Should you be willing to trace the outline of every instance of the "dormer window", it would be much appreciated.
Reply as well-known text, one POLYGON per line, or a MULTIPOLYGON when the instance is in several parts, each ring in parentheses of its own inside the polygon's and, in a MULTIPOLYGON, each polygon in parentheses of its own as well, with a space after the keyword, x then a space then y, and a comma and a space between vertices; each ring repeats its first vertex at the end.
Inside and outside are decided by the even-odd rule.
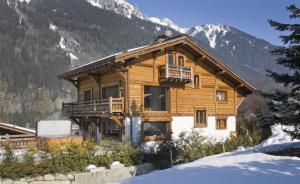
POLYGON ((168 62, 167 60, 168 64, 169 65, 175 65, 175 59, 174 54, 168 54, 167 56, 168 62))

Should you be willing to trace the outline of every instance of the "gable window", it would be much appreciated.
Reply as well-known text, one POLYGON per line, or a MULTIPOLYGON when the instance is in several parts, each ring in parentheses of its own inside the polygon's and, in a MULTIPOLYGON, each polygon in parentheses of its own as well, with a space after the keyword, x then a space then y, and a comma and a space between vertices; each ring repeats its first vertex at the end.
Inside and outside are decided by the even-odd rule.
POLYGON ((216 118, 216 129, 226 129, 227 127, 227 118, 226 117, 222 117, 220 118, 216 118))
POLYGON ((91 101, 92 99, 92 90, 90 89, 88 90, 84 90, 83 96, 83 100, 86 101, 91 101))
POLYGON ((228 92, 219 90, 217 91, 216 92, 216 100, 219 101, 226 101, 227 99, 227 93, 228 92))
POLYGON ((168 127, 169 123, 167 122, 144 122, 143 125, 143 136, 145 141, 155 141, 159 140, 166 139, 168 134, 168 127))
POLYGON ((117 85, 113 86, 105 87, 102 88, 102 99, 108 99, 110 97, 114 98, 118 98, 119 96, 119 86, 117 85))
POLYGON ((167 100, 167 88, 158 86, 144 86, 144 107, 145 111, 167 111, 167 106, 166 108, 167 100))
POLYGON ((194 87, 199 88, 200 86, 200 82, 199 75, 194 75, 194 87))
POLYGON ((194 127, 196 128, 200 128, 207 127, 207 114, 206 110, 200 109, 202 110, 198 109, 194 112, 196 113, 195 116, 195 122, 194 127))
POLYGON ((175 65, 175 59, 174 54, 169 54, 168 53, 167 58, 168 65, 175 65))
POLYGON ((184 56, 178 56, 178 64, 177 62, 178 66, 179 66, 183 67, 184 65, 184 56))

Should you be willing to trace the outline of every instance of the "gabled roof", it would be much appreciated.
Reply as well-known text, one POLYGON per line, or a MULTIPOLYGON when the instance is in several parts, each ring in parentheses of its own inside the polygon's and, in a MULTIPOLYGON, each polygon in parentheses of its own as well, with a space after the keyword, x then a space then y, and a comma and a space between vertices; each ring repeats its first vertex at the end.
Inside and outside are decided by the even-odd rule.
POLYGON ((21 127, 16 125, 5 123, 0 122, 0 129, 3 129, 18 133, 22 134, 26 134, 33 135, 37 132, 36 131, 28 128, 21 127))
POLYGON ((155 42, 151 44, 136 48, 131 49, 121 52, 116 53, 98 60, 94 61, 73 69, 69 71, 58 76, 60 79, 64 79, 71 80, 74 78, 84 74, 88 74, 90 72, 100 70, 105 67, 111 67, 119 63, 125 63, 126 61, 148 53, 154 52, 171 47, 177 45, 183 45, 190 48, 194 51, 200 56, 206 58, 205 62, 208 62, 214 67, 223 73, 223 75, 236 82, 242 88, 246 89, 247 93, 251 93, 256 89, 253 87, 230 69, 202 48, 194 42, 186 35, 178 35, 180 36, 173 37, 160 42, 155 42))

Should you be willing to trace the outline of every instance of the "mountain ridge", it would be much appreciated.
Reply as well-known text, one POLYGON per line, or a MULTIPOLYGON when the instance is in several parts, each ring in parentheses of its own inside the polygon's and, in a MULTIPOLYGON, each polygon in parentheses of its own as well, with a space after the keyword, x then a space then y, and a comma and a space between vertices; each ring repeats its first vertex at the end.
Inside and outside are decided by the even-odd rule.
POLYGON ((58 80, 56 76, 70 69, 111 54, 150 43, 155 37, 163 34, 164 30, 172 30, 175 35, 184 33, 189 35, 196 43, 209 52, 242 77, 259 88, 273 85, 265 75, 265 69, 284 71, 275 64, 275 58, 269 53, 275 46, 263 40, 254 37, 231 26, 218 24, 214 25, 209 24, 187 29, 181 28, 169 20, 150 17, 143 14, 131 5, 126 4, 124 9, 123 3, 129 3, 123 0, 117 0, 111 1, 103 0, 7 0, 0 2, 0 84, 0 120, 8 122, 14 122, 21 125, 31 121, 32 125, 36 120, 47 118, 58 118, 52 116, 54 112, 60 111, 62 101, 72 101, 76 95, 76 90, 70 83, 58 80), (102 3, 102 7, 92 5, 89 1, 102 3), (118 8, 117 12, 109 7, 118 8))

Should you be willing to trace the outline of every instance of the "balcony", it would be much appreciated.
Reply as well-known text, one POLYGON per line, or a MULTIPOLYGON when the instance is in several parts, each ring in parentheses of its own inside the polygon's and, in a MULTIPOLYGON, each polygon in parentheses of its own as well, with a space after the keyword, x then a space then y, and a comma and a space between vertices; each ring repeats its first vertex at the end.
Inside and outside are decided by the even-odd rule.
POLYGON ((68 103, 63 103, 62 106, 62 110, 64 114, 73 117, 93 116, 100 116, 104 114, 123 113, 124 111, 124 97, 120 98, 113 98, 97 100, 68 103))
POLYGON ((160 81, 163 82, 167 82, 182 83, 186 84, 192 81, 192 68, 190 67, 185 67, 174 65, 170 65, 166 64, 160 68, 160 81))

